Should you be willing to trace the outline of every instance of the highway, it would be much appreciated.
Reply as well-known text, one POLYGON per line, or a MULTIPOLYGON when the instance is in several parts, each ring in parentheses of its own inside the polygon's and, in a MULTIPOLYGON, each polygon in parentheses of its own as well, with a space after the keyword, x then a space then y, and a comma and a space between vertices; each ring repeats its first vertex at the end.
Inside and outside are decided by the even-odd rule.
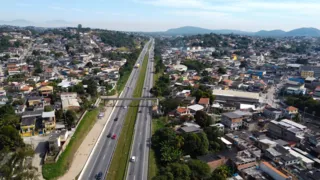
MULTIPOLYGON (((113 111, 109 118, 107 123, 102 132, 82 171, 79 177, 80 180, 88 180, 95 179, 95 175, 102 171, 102 175, 103 173, 102 179, 105 179, 117 144, 118 139, 120 135, 124 121, 127 111, 127 107, 130 103, 130 101, 117 101, 113 111), (108 138, 107 135, 110 133, 117 136, 115 139, 108 138), (114 118, 118 118, 117 122, 114 118)), ((132 97, 132 96, 141 68, 133 68, 129 78, 123 91, 120 96, 120 98, 128 97, 132 97)), ((143 61, 148 49, 151 40, 147 43, 146 43, 137 60, 136 63, 142 64, 143 61)))
MULTIPOLYGON (((149 148, 151 137, 151 130, 152 112, 151 108, 152 108, 152 101, 140 101, 139 112, 137 117, 135 126, 134 137, 131 148, 130 157, 135 156, 135 162, 130 162, 127 170, 126 177, 127 180, 146 180, 148 176, 148 166, 149 148)), ((153 73, 154 61, 153 63, 154 55, 154 41, 152 41, 152 45, 149 52, 149 58, 147 70, 145 78, 144 87, 142 94, 142 97, 151 97, 150 89, 153 85, 153 73)))

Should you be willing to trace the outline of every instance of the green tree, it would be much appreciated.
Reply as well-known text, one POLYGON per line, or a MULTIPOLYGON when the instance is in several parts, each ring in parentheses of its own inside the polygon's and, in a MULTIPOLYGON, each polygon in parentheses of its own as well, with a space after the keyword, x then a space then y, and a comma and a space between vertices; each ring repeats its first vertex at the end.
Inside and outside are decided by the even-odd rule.
POLYGON ((206 77, 204 76, 209 76, 209 72, 205 70, 203 72, 202 70, 201 76, 206 77))
POLYGON ((219 67, 218 72, 220 74, 226 74, 226 69, 223 67, 219 67))
POLYGON ((79 83, 73 86, 69 87, 69 92, 77 92, 79 94, 84 94, 85 92, 84 88, 82 83, 79 83))
POLYGON ((223 165, 219 167, 213 171, 211 176, 210 180, 225 180, 232 175, 230 170, 228 166, 224 165, 223 165))
POLYGON ((76 113, 72 110, 67 110, 65 114, 66 118, 66 122, 68 127, 71 128, 75 123, 75 122, 77 119, 76 113))
POLYGON ((211 172, 210 168, 207 163, 203 162, 199 160, 189 160, 187 164, 189 167, 191 171, 191 179, 196 180, 200 180, 209 178, 211 174, 211 172))
POLYGON ((179 149, 173 146, 169 143, 164 141, 165 142, 160 143, 160 161, 165 164, 174 162, 178 161, 181 157, 182 155, 182 151, 179 149))
POLYGON ((64 117, 63 111, 64 110, 60 109, 56 111, 55 110, 55 115, 57 120, 61 120, 65 118, 64 117))
POLYGON ((15 112, 14 108, 10 105, 7 104, 3 106, 0 108, 0 117, 2 117, 7 114, 15 114, 15 112))
POLYGON ((183 135, 184 137, 184 143, 183 150, 184 148, 184 153, 189 155, 192 157, 200 156, 206 154, 208 151, 209 143, 205 133, 187 133, 183 135))
POLYGON ((0 150, 6 149, 7 150, 11 150, 11 151, 15 150, 20 147, 24 147, 24 144, 22 139, 19 133, 16 128, 9 125, 5 126, 0 127, 0 150))
POLYGON ((82 25, 80 24, 78 24, 77 29, 78 33, 82 31, 82 25))
POLYGON ((204 66, 206 65, 201 62, 194 60, 187 60, 182 63, 188 67, 188 69, 193 70, 197 70, 195 71, 200 72, 206 67, 204 66))
POLYGON ((301 116, 298 112, 293 118, 292 120, 298 123, 302 122, 301 121, 301 116))
POLYGON ((181 101, 176 99, 166 99, 160 102, 162 109, 164 112, 164 114, 168 114, 170 112, 174 110, 180 105, 181 101))
POLYGON ((88 78, 90 79, 86 79, 81 82, 85 85, 87 85, 87 93, 94 97, 98 96, 97 95, 97 84, 94 80, 93 78, 88 78))
POLYGON ((165 141, 165 142, 171 146, 175 146, 176 144, 176 137, 177 135, 175 131, 171 128, 165 127, 167 128, 163 128, 156 131, 155 133, 152 137, 152 146, 156 149, 160 149, 161 145, 161 143, 165 141))
POLYGON ((222 144, 220 139, 219 138, 223 136, 223 132, 219 132, 221 131, 217 128, 215 127, 206 127, 205 129, 204 127, 204 132, 205 132, 209 141, 209 150, 213 152, 217 152, 221 150, 222 150, 223 146, 223 144, 222 144))
POLYGON ((45 106, 44 109, 45 112, 49 112, 53 111, 53 110, 52 106, 48 105, 50 106, 45 106))
POLYGON ((189 167, 185 164, 177 163, 174 163, 170 164, 166 167, 166 171, 169 172, 171 172, 173 176, 176 180, 188 180, 190 179, 191 171, 189 167))
POLYGON ((23 105, 24 103, 25 102, 21 99, 13 101, 12 106, 23 105))
POLYGON ((197 111, 195 114, 195 122, 203 128, 206 127, 210 126, 212 123, 212 119, 209 115, 208 116, 206 112, 202 111, 197 111))

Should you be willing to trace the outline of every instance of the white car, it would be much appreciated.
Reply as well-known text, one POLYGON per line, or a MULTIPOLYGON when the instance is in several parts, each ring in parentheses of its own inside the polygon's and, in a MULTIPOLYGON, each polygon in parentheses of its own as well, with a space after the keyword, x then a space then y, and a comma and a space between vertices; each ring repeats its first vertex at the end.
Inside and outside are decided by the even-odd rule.
POLYGON ((127 109, 127 106, 124 106, 124 109, 127 109))
POLYGON ((131 162, 135 162, 136 158, 135 156, 132 156, 130 159, 131 162))

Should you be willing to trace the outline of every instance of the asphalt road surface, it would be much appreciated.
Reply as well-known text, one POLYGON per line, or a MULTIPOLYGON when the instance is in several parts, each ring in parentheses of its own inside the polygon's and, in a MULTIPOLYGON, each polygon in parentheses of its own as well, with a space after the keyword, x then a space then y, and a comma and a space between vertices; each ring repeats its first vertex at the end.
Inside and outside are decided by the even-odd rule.
MULTIPOLYGON (((102 179, 105 179, 112 159, 112 157, 116 147, 118 138, 120 135, 124 121, 127 111, 127 107, 130 103, 130 101, 118 101, 118 104, 116 105, 114 110, 110 117, 109 121, 107 123, 106 128, 103 129, 101 138, 99 138, 97 142, 96 147, 91 154, 86 164, 79 177, 79 179, 84 180, 88 180, 95 179, 95 175, 102 171, 102 175, 103 173, 102 179), (110 133, 117 136, 115 139, 108 138, 107 135, 110 133), (117 122, 114 118, 118 118, 117 122)), ((133 93, 141 68, 133 68, 132 72, 121 95, 120 94, 120 98, 131 97, 133 93)), ((136 63, 142 64, 145 56, 148 50, 149 45, 151 41, 146 43, 136 63)))
MULTIPOLYGON (((130 162, 127 170, 127 174, 126 180, 146 180, 148 175, 148 166, 149 148, 151 137, 152 106, 152 101, 140 101, 139 112, 136 121, 135 128, 134 137, 131 148, 130 157, 135 156, 135 162, 130 162)), ((153 70, 154 64, 153 66, 154 50, 154 40, 149 52, 149 58, 147 70, 144 84, 144 88, 142 93, 142 97, 151 97, 150 91, 150 87, 151 89, 153 85, 153 70)))

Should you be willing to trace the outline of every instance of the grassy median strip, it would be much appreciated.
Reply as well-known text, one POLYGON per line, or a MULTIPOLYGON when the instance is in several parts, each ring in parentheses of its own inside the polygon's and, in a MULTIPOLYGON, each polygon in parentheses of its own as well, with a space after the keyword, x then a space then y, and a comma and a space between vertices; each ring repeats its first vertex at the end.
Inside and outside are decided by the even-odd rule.
MULTIPOLYGON (((157 175, 158 171, 158 168, 156 159, 154 150, 151 147, 150 150, 149 156, 148 173, 148 180, 150 180, 157 175)), ((165 117, 162 117, 158 119, 153 119, 152 122, 152 135, 159 129, 165 127, 165 121, 166 121, 165 117)))
MULTIPOLYGON (((121 180, 125 178, 125 175, 128 161, 129 157, 130 148, 131 146, 134 134, 134 128, 137 116, 139 103, 141 101, 133 101, 130 105, 127 112, 120 136, 119 137, 116 149, 114 153, 107 177, 108 180, 121 180)), ((141 97, 141 96, 143 89, 146 72, 148 63, 148 53, 147 53, 144 58, 143 65, 142 63, 141 69, 138 80, 137 81, 135 89, 133 93, 133 97, 141 97)))
POLYGON ((88 111, 78 126, 70 141, 65 150, 61 155, 56 163, 43 165, 42 171, 44 179, 56 179, 61 176, 64 175, 69 168, 73 159, 73 157, 76 152, 86 136, 94 125, 99 112, 99 109, 93 109, 95 110, 88 111))

